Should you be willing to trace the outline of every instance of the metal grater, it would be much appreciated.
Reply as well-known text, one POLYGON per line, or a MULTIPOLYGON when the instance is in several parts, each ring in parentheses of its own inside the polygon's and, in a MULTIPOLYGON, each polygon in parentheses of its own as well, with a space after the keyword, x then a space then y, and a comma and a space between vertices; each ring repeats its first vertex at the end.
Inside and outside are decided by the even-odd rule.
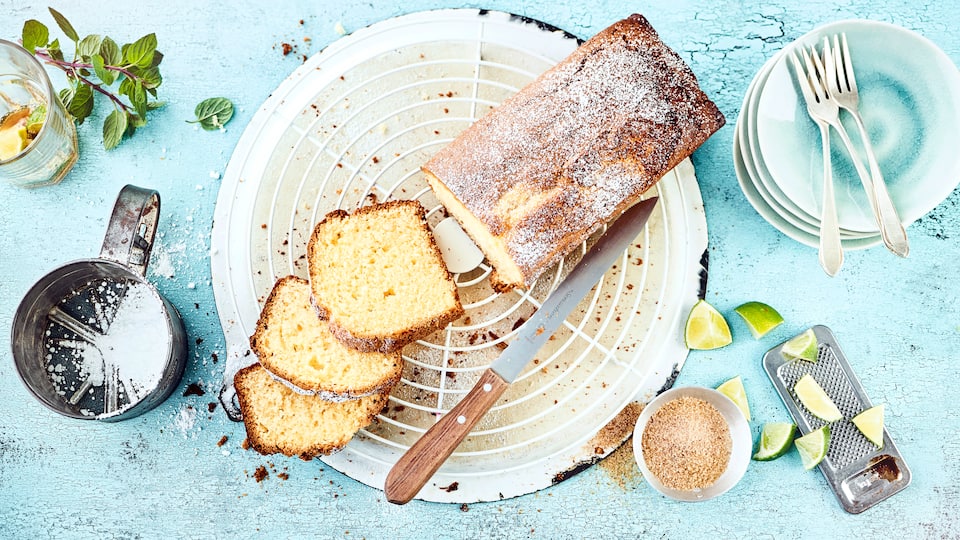
POLYGON ((810 414, 800 403, 793 391, 794 384, 805 374, 810 374, 822 387, 843 414, 844 419, 830 424, 830 441, 827 456, 818 466, 844 509, 851 513, 859 513, 905 488, 911 482, 911 473, 886 429, 883 434, 884 444, 880 450, 864 436, 849 419, 873 406, 842 352, 833 334, 826 326, 813 326, 819 349, 817 363, 786 359, 781 352, 783 343, 768 351, 763 358, 764 368, 803 435, 817 429, 827 423, 810 414))

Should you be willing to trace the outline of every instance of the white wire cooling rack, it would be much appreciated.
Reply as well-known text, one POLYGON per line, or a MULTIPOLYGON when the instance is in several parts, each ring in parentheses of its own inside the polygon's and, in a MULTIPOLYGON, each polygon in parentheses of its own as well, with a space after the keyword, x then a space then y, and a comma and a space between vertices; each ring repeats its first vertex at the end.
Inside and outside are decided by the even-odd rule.
MULTIPOLYGON (((475 120, 577 48, 577 38, 538 22, 505 13, 459 9, 417 13, 374 24, 338 41, 303 64, 267 99, 243 134, 225 172, 216 207, 211 250, 215 296, 227 343, 235 356, 246 349, 263 301, 277 278, 289 274, 306 276, 305 246, 314 224, 331 210, 393 199, 418 199, 427 209, 432 226, 447 216, 420 173, 419 166, 475 120)), ((583 302, 418 497, 447 503, 493 500, 529 493, 555 483, 615 450, 633 428, 601 441, 596 434, 633 400, 646 401, 672 383, 687 354, 682 338, 683 317, 701 294, 705 283, 706 222, 692 164, 687 160, 664 177, 655 189, 661 200, 645 231, 583 302)), ((496 294, 488 284, 489 266, 455 276, 466 315, 446 328, 404 349, 405 370, 382 415, 338 454, 322 458, 329 466, 378 489, 391 465, 437 417, 452 408, 586 248, 582 248, 527 290, 496 294)), ((226 373, 225 388, 232 386, 232 373, 226 373)))

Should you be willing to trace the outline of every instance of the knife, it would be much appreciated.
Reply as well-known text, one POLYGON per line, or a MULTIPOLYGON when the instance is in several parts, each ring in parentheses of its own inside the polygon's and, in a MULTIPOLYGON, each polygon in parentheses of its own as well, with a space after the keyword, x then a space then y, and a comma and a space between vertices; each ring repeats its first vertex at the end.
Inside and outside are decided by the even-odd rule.
POLYGON ((494 404, 553 333, 643 229, 658 199, 653 197, 636 204, 621 215, 604 233, 572 271, 548 297, 538 310, 523 324, 510 344, 480 377, 475 385, 458 404, 426 431, 395 464, 387 475, 384 489, 386 497, 391 503, 404 504, 413 498, 466 437, 470 431, 494 404))

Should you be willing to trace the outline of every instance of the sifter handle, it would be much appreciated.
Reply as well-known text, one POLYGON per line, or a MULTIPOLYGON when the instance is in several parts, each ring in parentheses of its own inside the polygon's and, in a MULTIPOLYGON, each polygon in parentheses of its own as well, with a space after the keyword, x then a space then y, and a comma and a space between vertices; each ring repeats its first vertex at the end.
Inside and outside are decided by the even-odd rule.
POLYGON ((101 258, 119 263, 129 268, 141 276, 145 276, 148 263, 159 218, 160 198, 157 191, 126 184, 119 194, 111 216, 100 253, 101 258))

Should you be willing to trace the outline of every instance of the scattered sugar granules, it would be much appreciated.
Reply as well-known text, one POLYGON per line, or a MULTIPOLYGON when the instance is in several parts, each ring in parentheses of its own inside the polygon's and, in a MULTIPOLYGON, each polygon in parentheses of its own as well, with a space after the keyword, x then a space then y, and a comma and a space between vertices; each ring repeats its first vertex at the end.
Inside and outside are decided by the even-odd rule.
POLYGON ((196 409, 189 405, 183 405, 178 411, 174 419, 174 426, 184 434, 192 429, 195 425, 197 414, 196 409))

